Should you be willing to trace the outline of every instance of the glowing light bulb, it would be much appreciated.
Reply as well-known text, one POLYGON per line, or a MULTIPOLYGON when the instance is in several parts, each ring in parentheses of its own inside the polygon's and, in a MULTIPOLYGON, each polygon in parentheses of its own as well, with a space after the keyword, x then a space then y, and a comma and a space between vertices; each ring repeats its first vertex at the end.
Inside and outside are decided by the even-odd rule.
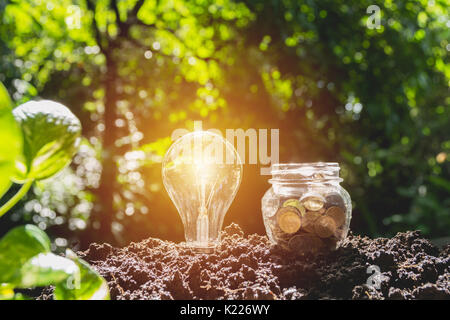
POLYGON ((241 182, 242 164, 239 155, 231 144, 219 135, 205 131, 197 131, 185 135, 174 142, 165 155, 162 166, 163 183, 171 199, 175 205, 181 217, 184 226, 186 245, 198 249, 203 252, 207 252, 215 247, 219 240, 224 217, 234 198, 241 182))

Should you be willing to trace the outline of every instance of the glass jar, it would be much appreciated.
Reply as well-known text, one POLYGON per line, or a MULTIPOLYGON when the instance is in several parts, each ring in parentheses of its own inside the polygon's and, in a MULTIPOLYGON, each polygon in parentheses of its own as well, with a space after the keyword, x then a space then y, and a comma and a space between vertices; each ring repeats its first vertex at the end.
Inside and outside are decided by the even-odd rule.
POLYGON ((299 254, 324 252, 336 249, 348 233, 351 218, 352 208, 350 195, 340 184, 342 180, 339 176, 339 163, 332 163, 316 162, 318 163, 278 164, 273 165, 271 171, 272 177, 269 181, 272 185, 262 198, 262 213, 267 234, 272 243, 280 245, 286 249, 299 254))

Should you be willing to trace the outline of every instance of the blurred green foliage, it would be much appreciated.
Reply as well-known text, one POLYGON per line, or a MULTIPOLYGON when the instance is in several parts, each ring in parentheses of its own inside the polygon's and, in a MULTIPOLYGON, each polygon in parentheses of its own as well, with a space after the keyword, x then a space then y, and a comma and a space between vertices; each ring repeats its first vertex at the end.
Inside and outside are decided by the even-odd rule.
MULTIPOLYGON (((0 166, 1 170, 0 189, 0 199, 9 189, 13 182, 22 185, 18 191, 0 206, 0 217, 9 212, 27 193, 34 182, 49 178, 68 165, 78 150, 78 143, 81 130, 80 121, 64 105, 47 100, 27 102, 12 109, 12 101, 0 81, 0 136, 2 140, 0 151, 0 166)), ((109 290, 106 281, 93 269, 68 248, 64 257, 51 253, 51 242, 41 226, 29 225, 15 227, 0 238, 0 300, 22 300, 27 298, 15 289, 41 287, 55 285, 54 299, 109 299, 109 290)))
MULTIPOLYGON (((162 186, 158 161, 170 144, 170 133, 177 128, 192 128, 192 120, 203 119, 203 128, 280 128, 280 161, 340 161, 346 186, 354 202, 352 229, 357 232, 374 236, 409 229, 420 229, 432 237, 447 236, 450 225, 450 112, 448 90, 450 79, 449 53, 448 1, 377 1, 382 13, 380 29, 369 29, 366 24, 370 15, 365 11, 374 1, 215 0, 101 0, 97 1, 81 0, 17 0, 0 2, 0 76, 17 104, 37 96, 62 101, 82 120, 85 142, 72 167, 65 170, 61 178, 45 181, 45 188, 38 187, 12 216, 15 221, 31 219, 43 228, 50 228, 57 239, 75 236, 83 241, 104 240, 124 243, 150 235, 179 240, 183 239, 181 223, 162 186)), ((237 221, 249 232, 263 232, 259 201, 268 185, 255 168, 249 165, 244 168, 244 182, 225 221, 237 221)))

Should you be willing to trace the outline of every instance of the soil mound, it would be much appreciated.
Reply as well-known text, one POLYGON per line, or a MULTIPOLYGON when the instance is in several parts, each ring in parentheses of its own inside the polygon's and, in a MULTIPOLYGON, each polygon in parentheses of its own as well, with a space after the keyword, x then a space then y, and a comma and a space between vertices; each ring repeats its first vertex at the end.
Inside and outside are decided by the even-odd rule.
POLYGON ((440 250, 425 239, 416 231, 401 233, 390 239, 383 238, 371 239, 350 234, 341 247, 337 251, 315 257, 310 256, 298 257, 270 244, 266 236, 254 235, 245 236, 238 225, 232 224, 224 229, 220 246, 211 254, 198 254, 175 243, 152 238, 147 239, 139 243, 132 243, 124 248, 114 248, 107 244, 91 244, 87 251, 77 253, 93 265, 108 281, 113 299, 450 299, 450 245, 440 250), (379 289, 366 284, 370 276, 369 285, 379 283, 379 289))

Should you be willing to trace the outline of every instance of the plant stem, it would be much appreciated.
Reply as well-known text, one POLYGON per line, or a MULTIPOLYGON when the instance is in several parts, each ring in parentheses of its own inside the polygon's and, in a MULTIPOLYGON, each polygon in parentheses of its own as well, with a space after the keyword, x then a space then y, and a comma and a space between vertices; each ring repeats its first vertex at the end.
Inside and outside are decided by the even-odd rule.
POLYGON ((22 185, 18 192, 9 200, 2 206, 0 208, 0 217, 1 217, 8 211, 27 193, 31 186, 34 181, 35 180, 31 179, 26 182, 26 183, 22 185))

